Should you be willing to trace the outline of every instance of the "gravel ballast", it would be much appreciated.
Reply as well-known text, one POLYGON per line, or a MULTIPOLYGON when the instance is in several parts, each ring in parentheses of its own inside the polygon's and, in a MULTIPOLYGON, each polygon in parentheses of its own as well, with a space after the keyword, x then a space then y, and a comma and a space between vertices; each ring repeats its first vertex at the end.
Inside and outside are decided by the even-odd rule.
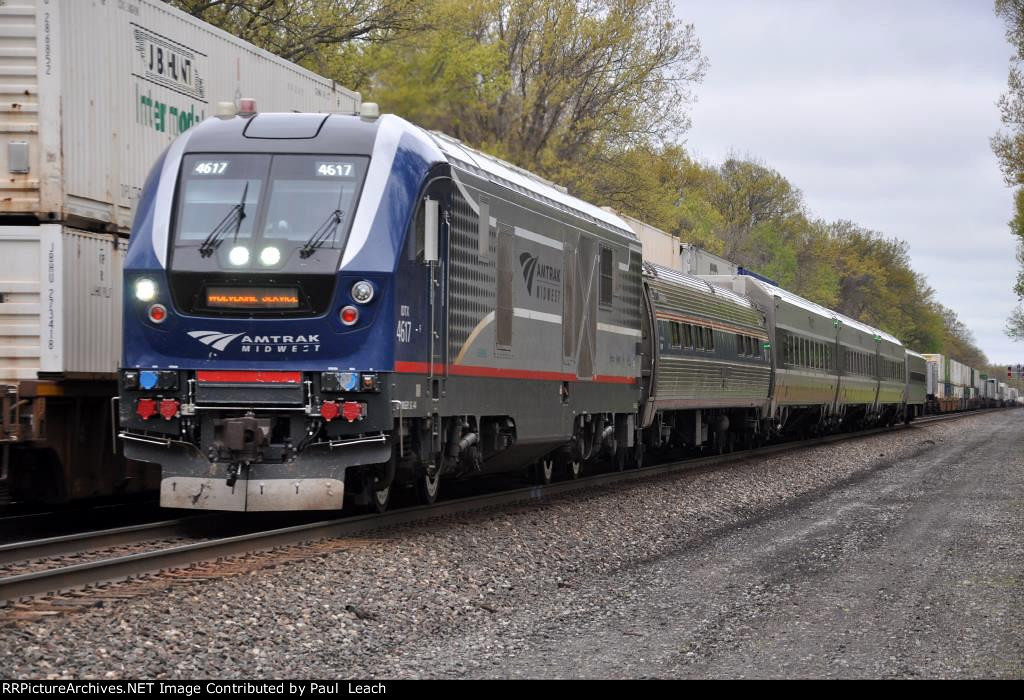
POLYGON ((20 678, 510 677, 863 676, 1022 676, 1022 496, 1024 477, 1020 411, 977 416, 719 467, 629 483, 618 491, 596 490, 545 502, 422 523, 362 539, 350 549, 234 578, 172 585, 154 595, 107 601, 102 608, 0 627, 0 676, 20 678))

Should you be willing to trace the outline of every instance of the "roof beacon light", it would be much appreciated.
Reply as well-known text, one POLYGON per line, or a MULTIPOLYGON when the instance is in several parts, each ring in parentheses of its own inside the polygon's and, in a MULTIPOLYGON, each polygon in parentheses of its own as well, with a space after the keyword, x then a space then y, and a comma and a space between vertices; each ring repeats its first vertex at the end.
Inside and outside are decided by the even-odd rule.
POLYGON ((257 110, 255 98, 243 98, 245 97, 239 99, 239 108, 238 113, 241 115, 251 115, 256 114, 257 110))
POLYGON ((216 110, 216 116, 222 118, 230 118, 237 115, 237 109, 234 102, 230 101, 222 101, 217 103, 216 110))
POLYGON ((364 119, 373 120, 377 119, 380 115, 379 107, 378 103, 372 102, 364 102, 360 104, 359 111, 359 116, 364 119))

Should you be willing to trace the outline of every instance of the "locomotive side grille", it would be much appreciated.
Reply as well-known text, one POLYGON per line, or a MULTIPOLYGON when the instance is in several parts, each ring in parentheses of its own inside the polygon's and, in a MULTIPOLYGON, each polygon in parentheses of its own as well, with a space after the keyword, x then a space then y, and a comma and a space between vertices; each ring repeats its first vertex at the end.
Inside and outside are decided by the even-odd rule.
POLYGON ((639 251, 630 250, 627 263, 628 273, 619 272, 617 278, 621 281, 616 293, 617 298, 614 303, 612 324, 630 328, 640 328, 642 283, 642 257, 639 251))
POLYGON ((479 242, 480 217, 474 212, 457 187, 453 193, 453 206, 449 256, 449 363, 453 363, 460 350, 479 321, 496 308, 495 287, 495 237, 491 231, 486 260, 481 260, 479 242))

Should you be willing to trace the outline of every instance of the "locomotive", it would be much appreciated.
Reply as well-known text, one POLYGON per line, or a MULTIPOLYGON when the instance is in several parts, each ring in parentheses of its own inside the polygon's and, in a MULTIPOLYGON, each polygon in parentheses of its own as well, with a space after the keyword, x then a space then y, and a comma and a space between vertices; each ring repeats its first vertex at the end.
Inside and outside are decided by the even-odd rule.
POLYGON ((346 500, 383 511, 398 487, 413 487, 424 504, 436 500, 442 480, 516 470, 532 464, 538 481, 577 477, 597 460, 609 460, 618 468, 642 465, 651 452, 684 447, 722 451, 784 435, 804 435, 910 419, 924 408, 924 374, 898 339, 747 274, 695 278, 644 260, 641 242, 622 218, 520 168, 365 104, 360 114, 259 113, 244 100, 241 113, 227 109, 178 137, 155 165, 140 198, 125 264, 124 342, 117 411, 126 457, 161 465, 160 502, 164 507, 248 511, 340 509, 346 500))

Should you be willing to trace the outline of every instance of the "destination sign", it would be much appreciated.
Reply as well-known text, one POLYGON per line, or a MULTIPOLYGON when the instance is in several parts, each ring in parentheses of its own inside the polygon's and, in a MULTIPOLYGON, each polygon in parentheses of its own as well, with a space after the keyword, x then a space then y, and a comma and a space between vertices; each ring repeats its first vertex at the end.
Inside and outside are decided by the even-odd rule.
POLYGON ((206 307, 211 308, 240 309, 297 309, 300 305, 298 289, 293 287, 207 287, 206 292, 206 307))

